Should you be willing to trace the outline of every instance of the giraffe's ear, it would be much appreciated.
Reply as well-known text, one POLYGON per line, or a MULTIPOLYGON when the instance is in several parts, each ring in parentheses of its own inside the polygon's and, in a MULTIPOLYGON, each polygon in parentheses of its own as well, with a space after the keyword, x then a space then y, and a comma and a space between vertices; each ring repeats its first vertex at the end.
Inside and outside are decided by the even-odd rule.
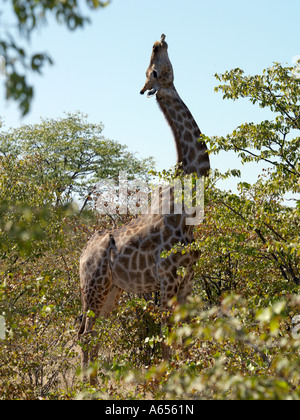
POLYGON ((148 92, 147 97, 150 98, 156 95, 158 91, 156 90, 158 89, 154 88, 152 89, 148 92))

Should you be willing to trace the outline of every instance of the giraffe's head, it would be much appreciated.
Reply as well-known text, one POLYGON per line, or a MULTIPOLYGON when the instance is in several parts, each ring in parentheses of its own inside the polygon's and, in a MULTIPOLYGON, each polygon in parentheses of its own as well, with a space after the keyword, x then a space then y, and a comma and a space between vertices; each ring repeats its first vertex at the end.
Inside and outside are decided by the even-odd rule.
POLYGON ((173 85, 174 77, 172 65, 169 58, 168 53, 168 45, 165 41, 166 36, 163 33, 160 41, 155 42, 153 48, 151 57, 150 64, 146 72, 146 82, 143 88, 140 93, 143 94, 148 90, 149 91, 147 96, 151 97, 155 95, 162 89, 170 89, 173 85))

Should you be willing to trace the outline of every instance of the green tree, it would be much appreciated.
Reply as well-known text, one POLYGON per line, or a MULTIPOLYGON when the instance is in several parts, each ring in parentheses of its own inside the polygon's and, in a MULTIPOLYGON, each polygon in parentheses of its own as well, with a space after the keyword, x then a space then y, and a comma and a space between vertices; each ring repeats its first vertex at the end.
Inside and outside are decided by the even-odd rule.
POLYGON ((299 192, 300 162, 300 139, 299 135, 300 125, 300 79, 295 76, 295 69, 291 67, 285 67, 276 62, 273 67, 264 70, 262 75, 246 76, 240 68, 229 71, 222 75, 216 75, 217 80, 225 82, 214 90, 223 92, 223 98, 235 100, 242 98, 248 98, 252 104, 257 104, 262 108, 269 108, 275 115, 272 121, 265 120, 259 124, 249 123, 243 124, 226 137, 214 137, 210 143, 214 152, 234 150, 241 159, 242 163, 266 161, 267 166, 272 168, 271 180, 279 182, 280 193, 289 192, 295 193, 299 192))
MULTIPOLYGON (((69 30, 73 31, 84 26, 91 21, 87 13, 82 13, 78 0, 67 0, 63 1, 51 0, 5 0, 6 5, 1 6, 0 11, 0 26, 6 29, 0 35, 0 56, 4 57, 6 64, 7 81, 6 82, 6 98, 15 100, 18 104, 23 115, 27 114, 30 108, 30 104, 34 93, 34 88, 28 81, 28 74, 31 72, 41 74, 43 68, 48 64, 53 64, 52 58, 46 52, 37 52, 30 54, 21 45, 19 38, 22 38, 29 42, 32 34, 36 28, 39 28, 47 23, 47 18, 51 15, 55 17, 58 23, 66 26, 69 30), (10 6, 12 7, 14 17, 16 22, 3 22, 4 9, 10 6)), ((85 3, 88 9, 93 11, 108 5, 111 1, 90 0, 86 0, 85 3)))
POLYGON ((103 125, 89 123, 86 116, 78 112, 74 114, 69 114, 58 120, 48 119, 42 120, 41 124, 23 126, 0 135, 0 153, 4 156, 12 155, 16 157, 25 156, 33 156, 40 161, 40 169, 31 175, 32 182, 42 185, 50 181, 58 203, 68 201, 75 196, 84 200, 88 199, 96 183, 102 179, 118 177, 119 171, 124 170, 131 176, 145 178, 154 164, 153 158, 139 159, 132 153, 128 151, 127 147, 115 141, 107 139, 102 135, 103 125))
POLYGON ((207 138, 212 153, 234 151, 245 165, 249 162, 265 162, 265 168, 253 185, 245 182, 238 183, 238 194, 219 190, 216 185, 218 179, 233 176, 240 176, 240 172, 231 169, 225 175, 215 171, 207 191, 206 223, 198 229, 198 246, 202 253, 197 270, 208 296, 211 301, 225 291, 239 290, 252 297, 255 302, 266 303, 291 290, 296 292, 300 284, 300 247, 299 243, 300 209, 299 193, 300 189, 300 136, 300 80, 295 76, 294 69, 275 63, 272 67, 265 70, 262 75, 245 76, 243 70, 235 69, 215 77, 223 83, 215 89, 222 92, 224 99, 233 99, 246 98, 263 108, 269 108, 274 114, 274 119, 255 124, 251 122, 244 123, 231 133, 226 136, 207 138))
POLYGON ((67 213, 67 208, 61 207, 54 207, 53 203, 55 199, 54 186, 52 180, 46 180, 42 183, 36 181, 41 170, 41 163, 39 158, 35 156, 30 156, 20 159, 16 159, 12 156, 0 157, 0 271, 15 264, 20 257, 31 257, 32 260, 37 258, 52 247, 54 242, 59 239, 62 220, 67 213))

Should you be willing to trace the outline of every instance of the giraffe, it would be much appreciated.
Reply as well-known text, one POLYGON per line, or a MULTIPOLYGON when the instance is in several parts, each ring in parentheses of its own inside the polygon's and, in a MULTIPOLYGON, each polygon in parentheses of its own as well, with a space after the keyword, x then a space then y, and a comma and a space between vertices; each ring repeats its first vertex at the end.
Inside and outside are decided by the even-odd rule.
MULTIPOLYGON (((187 215, 183 210, 181 215, 174 212, 174 195, 171 187, 171 212, 167 214, 149 212, 134 219, 130 223, 107 232, 96 232, 89 241, 83 251, 80 260, 80 278, 83 313, 81 324, 78 334, 78 338, 94 334, 93 328, 97 317, 102 316, 107 318, 116 305, 123 291, 139 294, 161 291, 161 306, 163 310, 167 308, 169 300, 176 296, 179 303, 183 303, 192 290, 193 266, 199 257, 198 253, 172 254, 164 259, 160 258, 162 251, 169 250, 178 242, 187 245, 194 241, 193 228, 185 223, 187 215), (179 266, 187 267, 187 273, 184 278, 176 274, 179 266)), ((174 136, 177 153, 177 163, 181 165, 184 174, 196 173, 198 177, 207 175, 210 167, 206 144, 199 140, 201 133, 191 113, 178 94, 174 86, 173 68, 168 55, 168 46, 165 40, 166 36, 162 35, 161 40, 154 43, 149 67, 146 72, 146 83, 140 93, 144 94, 148 90, 148 97, 156 96, 157 101, 170 126, 174 136)), ((82 369, 86 369, 90 360, 95 361, 99 348, 99 344, 90 354, 86 347, 82 352, 82 369)), ((169 348, 163 344, 163 357, 168 360, 169 348)), ((95 378, 90 378, 91 383, 95 384, 95 378)), ((158 199, 162 201, 162 193, 158 199)))

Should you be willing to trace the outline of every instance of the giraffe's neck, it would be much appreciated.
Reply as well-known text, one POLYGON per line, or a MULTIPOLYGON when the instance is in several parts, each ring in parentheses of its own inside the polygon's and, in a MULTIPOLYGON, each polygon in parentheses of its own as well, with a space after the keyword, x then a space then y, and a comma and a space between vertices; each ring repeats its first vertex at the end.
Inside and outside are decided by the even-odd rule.
POLYGON ((171 128, 175 139, 177 154, 177 163, 182 164, 182 169, 185 174, 196 173, 199 177, 207 174, 210 167, 209 161, 209 157, 207 153, 207 148, 204 142, 199 140, 201 132, 191 113, 178 94, 174 86, 172 89, 162 89, 156 94, 157 101, 171 128))

